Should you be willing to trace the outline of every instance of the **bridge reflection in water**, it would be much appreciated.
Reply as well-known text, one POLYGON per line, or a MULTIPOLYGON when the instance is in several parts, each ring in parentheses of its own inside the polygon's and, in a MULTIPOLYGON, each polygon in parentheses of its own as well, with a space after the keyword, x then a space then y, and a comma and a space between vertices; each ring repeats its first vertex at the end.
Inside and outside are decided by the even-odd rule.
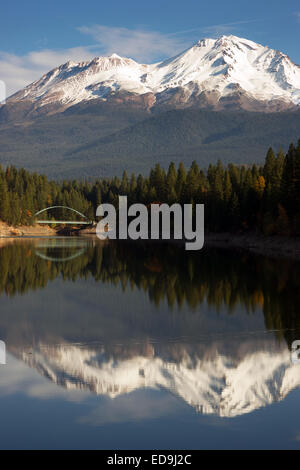
POLYGON ((48 261, 55 262, 65 262, 70 261, 79 257, 83 255, 87 249, 88 245, 87 240, 83 239, 73 238, 64 239, 66 238, 53 238, 38 242, 35 246, 35 254, 41 258, 48 261), (65 256, 66 250, 74 252, 65 256), (55 255, 51 254, 51 252, 55 251, 55 255), (62 252, 63 256, 57 256, 62 252))

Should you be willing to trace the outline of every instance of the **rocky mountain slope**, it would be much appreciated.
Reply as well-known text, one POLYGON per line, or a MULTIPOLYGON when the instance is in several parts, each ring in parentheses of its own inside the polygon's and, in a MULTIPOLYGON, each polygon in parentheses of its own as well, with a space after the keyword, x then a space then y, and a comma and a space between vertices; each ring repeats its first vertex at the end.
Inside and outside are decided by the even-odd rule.
POLYGON ((264 111, 276 111, 297 107, 300 103, 300 67, 296 65, 283 53, 258 44, 252 41, 234 36, 223 36, 217 39, 202 39, 193 46, 176 56, 156 64, 140 64, 129 58, 124 58, 114 54, 109 57, 97 57, 88 62, 75 63, 70 61, 52 70, 33 83, 9 98, 8 103, 31 102, 34 109, 41 108, 52 112, 66 108, 82 102, 98 99, 108 101, 117 99, 122 102, 139 102, 147 109, 159 109, 196 106, 217 109, 241 109, 264 111))

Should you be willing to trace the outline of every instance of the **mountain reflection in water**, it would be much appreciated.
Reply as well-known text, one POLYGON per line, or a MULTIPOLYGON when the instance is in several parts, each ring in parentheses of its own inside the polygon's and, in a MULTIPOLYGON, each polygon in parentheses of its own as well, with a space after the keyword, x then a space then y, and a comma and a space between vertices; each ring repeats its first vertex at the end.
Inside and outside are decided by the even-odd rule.
POLYGON ((300 323, 297 308, 300 304, 300 265, 293 261, 271 259, 239 252, 210 249, 191 253, 173 244, 116 242, 102 243, 92 238, 77 238, 71 239, 31 239, 1 244, 0 253, 0 288, 1 296, 0 338, 5 340, 9 352, 55 383, 68 389, 83 389, 113 398, 140 389, 148 388, 169 391, 179 397, 199 412, 227 417, 238 416, 283 399, 291 390, 300 386, 300 366, 291 364, 290 347, 292 341, 300 337, 300 323))

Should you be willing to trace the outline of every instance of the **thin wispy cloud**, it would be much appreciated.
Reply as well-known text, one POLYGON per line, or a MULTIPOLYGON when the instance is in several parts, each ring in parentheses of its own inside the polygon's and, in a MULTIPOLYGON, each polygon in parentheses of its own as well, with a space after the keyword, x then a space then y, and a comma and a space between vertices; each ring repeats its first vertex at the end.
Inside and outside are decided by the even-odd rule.
POLYGON ((211 36, 217 36, 228 33, 236 31, 240 29, 239 27, 243 25, 255 23, 261 20, 255 19, 250 20, 243 20, 235 22, 225 23, 213 25, 203 26, 202 27, 179 31, 169 34, 169 36, 173 36, 187 34, 195 33, 208 34, 211 36))
POLYGON ((34 51, 22 56, 6 53, 0 51, 0 66, 1 74, 0 79, 5 82, 8 96, 21 89, 35 80, 39 78, 45 73, 63 63, 67 62, 68 60, 79 61, 90 59, 94 56, 93 47, 76 47, 57 51, 49 49, 34 51))
POLYGON ((260 20, 249 20, 247 21, 241 21, 237 22, 220 24, 216 25, 208 26, 204 28, 200 31, 214 37, 234 32, 240 30, 240 26, 256 22, 260 20))
POLYGON ((138 61, 147 63, 171 56, 183 50, 191 44, 191 35, 195 36, 198 32, 198 39, 202 39, 203 35, 208 35, 214 37, 234 32, 239 30, 241 26, 258 21, 260 20, 243 20, 235 22, 204 26, 200 26, 196 28, 168 33, 164 33, 139 29, 130 29, 122 27, 110 27, 102 25, 82 26, 77 29, 82 33, 89 35, 97 42, 103 55, 109 55, 114 52, 120 55, 132 58, 138 61))
POLYGON ((77 28, 80 32, 91 36, 99 45, 101 52, 105 55, 109 55, 113 53, 118 53, 119 55, 129 57, 141 62, 151 62, 175 54, 183 49, 187 46, 187 40, 181 38, 176 35, 163 34, 157 31, 150 31, 139 29, 130 29, 122 27, 109 27, 102 25, 95 25, 90 27, 84 26, 77 28))

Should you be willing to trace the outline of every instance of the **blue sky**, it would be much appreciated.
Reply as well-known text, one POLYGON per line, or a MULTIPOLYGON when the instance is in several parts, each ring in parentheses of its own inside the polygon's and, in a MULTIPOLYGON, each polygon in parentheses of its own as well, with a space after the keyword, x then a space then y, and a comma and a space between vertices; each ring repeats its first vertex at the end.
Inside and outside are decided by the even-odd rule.
POLYGON ((225 34, 232 34, 250 39, 273 48, 281 50, 289 55, 294 62, 300 64, 300 0, 250 0, 207 1, 197 0, 153 0, 149 1, 125 0, 106 1, 86 0, 82 1, 54 0, 47 2, 18 0, 2 3, 1 8, 0 48, 0 79, 6 82, 8 95, 36 79, 48 70, 69 60, 84 60, 99 55, 107 55, 113 52, 130 57, 145 63, 154 62, 173 55, 191 45, 203 37, 215 37, 225 34))

